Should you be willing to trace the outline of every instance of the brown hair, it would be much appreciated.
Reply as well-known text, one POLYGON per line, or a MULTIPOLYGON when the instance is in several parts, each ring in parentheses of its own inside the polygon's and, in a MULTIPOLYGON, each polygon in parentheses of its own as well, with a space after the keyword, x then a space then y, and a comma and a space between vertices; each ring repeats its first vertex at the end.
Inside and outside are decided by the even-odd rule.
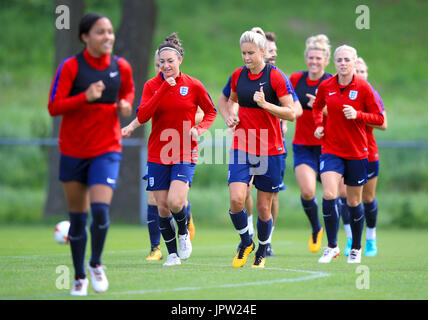
POLYGON ((170 50, 176 51, 177 54, 182 57, 184 55, 184 51, 182 47, 181 42, 176 31, 170 35, 159 45, 158 49, 158 53, 159 55, 161 51, 169 49, 170 50))

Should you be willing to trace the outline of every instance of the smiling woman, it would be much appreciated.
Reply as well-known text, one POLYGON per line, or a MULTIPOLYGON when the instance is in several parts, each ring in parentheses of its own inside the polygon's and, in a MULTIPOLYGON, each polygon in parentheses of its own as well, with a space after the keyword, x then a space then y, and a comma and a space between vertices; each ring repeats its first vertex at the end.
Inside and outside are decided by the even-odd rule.
POLYGON ((148 147, 147 172, 148 182, 147 190, 152 191, 158 208, 160 230, 169 254, 164 265, 171 266, 181 264, 181 259, 188 259, 192 251, 192 246, 186 224, 186 216, 191 207, 187 204, 187 197, 192 181, 197 160, 198 148, 197 137, 208 129, 215 119, 216 111, 209 95, 205 88, 199 80, 180 72, 180 66, 183 61, 184 52, 177 34, 173 32, 158 48, 160 72, 156 76, 145 83, 137 114, 139 124, 152 120, 152 130, 149 138, 148 147), (195 117, 199 105, 204 113, 202 121, 196 126, 195 117), (177 221, 179 250, 177 252, 176 232, 173 220, 177 221))
POLYGON ((63 61, 56 72, 51 88, 48 109, 51 116, 62 116, 59 138, 60 158, 60 174, 59 178, 62 182, 69 210, 70 220, 70 228, 69 235, 71 252, 75 271, 75 281, 70 294, 81 296, 87 295, 88 281, 86 277, 84 261, 87 238, 86 225, 89 208, 92 214, 91 233, 91 258, 88 266, 91 276, 92 286, 96 292, 105 292, 108 287, 108 281, 101 265, 101 257, 109 225, 109 209, 117 181, 121 159, 122 141, 118 112, 127 117, 131 114, 134 97, 134 87, 131 65, 122 58, 111 56, 115 38, 110 20, 102 15, 90 13, 82 18, 79 27, 79 38, 86 46, 82 52, 63 61))

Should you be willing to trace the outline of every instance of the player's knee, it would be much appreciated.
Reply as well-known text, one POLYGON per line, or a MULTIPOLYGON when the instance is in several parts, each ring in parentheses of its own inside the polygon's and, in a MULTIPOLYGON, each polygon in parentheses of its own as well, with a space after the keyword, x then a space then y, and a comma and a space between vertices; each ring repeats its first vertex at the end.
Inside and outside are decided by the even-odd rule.
POLYGON ((305 200, 310 200, 314 198, 315 196, 315 192, 314 190, 306 189, 302 189, 301 192, 301 197, 305 200))
POLYGON ((173 212, 177 212, 181 211, 186 202, 186 199, 182 199, 178 197, 172 197, 168 199, 168 205, 169 209, 173 212))
POLYGON ((323 198, 326 200, 332 200, 338 197, 337 193, 331 190, 324 190, 323 193, 323 198))
POLYGON ((370 193, 363 193, 363 202, 366 203, 370 203, 374 201, 375 197, 375 195, 370 193))
POLYGON ((239 212, 243 210, 245 205, 245 197, 237 196, 231 196, 230 203, 230 208, 232 212, 239 212))

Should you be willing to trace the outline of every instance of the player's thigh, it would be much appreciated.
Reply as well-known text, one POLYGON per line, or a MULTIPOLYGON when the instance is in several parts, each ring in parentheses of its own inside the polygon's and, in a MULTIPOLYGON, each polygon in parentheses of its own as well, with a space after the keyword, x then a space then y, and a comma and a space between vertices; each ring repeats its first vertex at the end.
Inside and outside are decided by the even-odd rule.
POLYGON ((272 202, 274 194, 273 192, 266 192, 258 189, 257 194, 257 209, 258 215, 261 220, 266 222, 267 221, 272 217, 271 212, 272 202))
POLYGON ((362 199, 363 186, 351 186, 347 185, 346 187, 347 199, 347 204, 352 207, 356 207, 357 206, 361 203, 362 199))
POLYGON ((154 198, 158 208, 159 216, 164 218, 169 217, 171 213, 170 212, 167 201, 168 197, 168 190, 154 190, 156 191, 152 191, 153 195, 154 198))
POLYGON ((301 191, 302 199, 309 200, 314 198, 316 190, 316 173, 308 164, 302 164, 295 167, 295 174, 297 182, 301 191))
POLYGON ((321 178, 323 189, 323 198, 327 200, 329 200, 336 199, 339 195, 339 188, 340 180, 342 179, 342 175, 340 173, 333 171, 327 171, 322 173, 321 174, 321 178))
POLYGON ((155 199, 153 191, 148 191, 148 204, 152 206, 156 206, 156 199, 155 199))
POLYGON ((172 180, 170 184, 170 187, 168 193, 168 198, 167 200, 169 208, 174 212, 179 212, 183 207, 186 203, 189 189, 189 182, 185 182, 180 180, 172 180))
POLYGON ((232 182, 229 184, 230 204, 230 210, 234 213, 236 213, 242 211, 245 205, 245 202, 247 190, 247 183, 243 182, 232 182))
POLYGON ((362 195, 364 203, 371 203, 375 198, 376 189, 378 177, 374 177, 374 178, 369 179, 365 185, 363 187, 363 195, 362 195))
POLYGON ((92 203, 103 203, 110 204, 113 196, 114 190, 109 185, 101 184, 94 184, 89 187, 90 201, 92 203))
POLYGON ((77 213, 80 212, 85 212, 89 211, 89 194, 87 185, 76 181, 70 181, 68 182, 64 182, 62 183, 69 211, 77 213))

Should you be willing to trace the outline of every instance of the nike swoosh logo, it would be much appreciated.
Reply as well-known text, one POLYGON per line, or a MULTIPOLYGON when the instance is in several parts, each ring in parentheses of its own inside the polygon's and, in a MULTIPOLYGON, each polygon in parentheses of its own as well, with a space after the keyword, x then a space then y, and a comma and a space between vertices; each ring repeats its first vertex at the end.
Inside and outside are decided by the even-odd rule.
POLYGON ((354 222, 357 222, 361 220, 364 216, 365 215, 361 215, 358 219, 353 219, 354 222))
POLYGON ((267 83, 265 82, 261 83, 258 84, 261 86, 262 86, 267 83))
POLYGON ((336 94, 336 92, 329 92, 329 96, 336 94))
POLYGON ((118 72, 110 72, 109 74, 110 78, 113 78, 117 76, 118 74, 118 72))
POLYGON ((372 178, 370 177, 374 176, 375 173, 373 172, 369 174, 368 173, 368 178, 372 178))
POLYGON ((361 179, 363 180, 358 180, 358 184, 362 183, 362 181, 363 183, 365 179, 361 179))
POLYGON ((177 177, 187 177, 185 175, 177 174, 177 177))

